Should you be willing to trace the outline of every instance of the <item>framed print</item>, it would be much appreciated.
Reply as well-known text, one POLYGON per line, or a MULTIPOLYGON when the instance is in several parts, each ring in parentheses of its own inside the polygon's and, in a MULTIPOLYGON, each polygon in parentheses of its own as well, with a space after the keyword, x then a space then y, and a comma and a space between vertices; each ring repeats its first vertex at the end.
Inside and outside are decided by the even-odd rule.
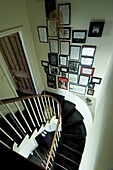
POLYGON ((79 70, 79 62, 74 61, 70 61, 69 59, 69 73, 73 73, 78 74, 79 70))
POLYGON ((62 72, 61 76, 65 78, 66 78, 66 73, 62 72))
POLYGON ((55 75, 47 74, 47 83, 48 87, 50 87, 56 89, 56 76, 55 75))
POLYGON ((96 50, 96 46, 93 46, 83 45, 82 48, 81 56, 94 57, 96 50))
POLYGON ((49 38, 49 43, 50 53, 59 53, 59 49, 58 40, 50 39, 49 38))
POLYGON ((44 70, 46 74, 49 74, 49 66, 44 66, 44 70))
POLYGON ((95 68, 91 67, 85 67, 81 66, 80 73, 81 74, 87 76, 93 76, 95 68))
POLYGON ((100 84, 102 80, 102 78, 96 77, 92 77, 91 79, 91 83, 92 82, 96 84, 100 84))
POLYGON ((89 82, 88 85, 89 90, 90 89, 94 89, 95 85, 95 83, 93 82, 89 82))
POLYGON ((63 55, 69 55, 70 51, 70 42, 68 41, 60 41, 60 54, 63 55))
POLYGON ((60 23, 62 25, 70 25, 70 21, 71 9, 71 4, 70 3, 67 3, 63 4, 58 4, 58 10, 61 11, 63 18, 60 23))
POLYGON ((60 67, 60 72, 67 73, 69 69, 68 67, 60 67))
POLYGON ((41 60, 41 61, 42 66, 46 67, 44 66, 49 66, 49 65, 48 61, 41 60))
POLYGON ((76 74, 69 73, 68 76, 68 80, 69 82, 77 84, 78 82, 78 75, 76 74))
POLYGON ((81 46, 71 45, 70 48, 70 60, 75 60, 79 61, 80 58, 81 46))
POLYGON ((91 21, 89 27, 88 37, 101 37, 102 35, 103 30, 105 22, 103 21, 99 22, 95 21, 91 21))
POLYGON ((70 83, 69 86, 69 90, 70 92, 74 92, 80 94, 85 95, 86 91, 86 86, 77 85, 77 84, 70 83))
POLYGON ((60 73, 59 67, 51 66, 50 69, 51 74, 59 75, 60 73))
POLYGON ((39 40, 41 43, 47 43, 48 41, 47 27, 45 26, 38 26, 37 28, 38 32, 39 40))
POLYGON ((72 43, 85 43, 86 40, 87 30, 72 30, 72 43))
POLYGON ((64 89, 67 90, 68 88, 68 79, 64 77, 58 77, 58 88, 64 89))
POLYGON ((81 57, 80 61, 81 65, 88 66, 92 66, 94 61, 94 58, 92 57, 87 57, 81 56, 81 57))
POLYGON ((65 39, 70 40, 71 36, 71 27, 59 27, 59 39, 65 39))
POLYGON ((58 54, 54 53, 48 53, 48 60, 50 65, 54 66, 58 66, 58 54))
POLYGON ((82 85, 87 86, 89 81, 90 77, 82 75, 80 75, 79 78, 79 84, 82 85))
POLYGON ((66 55, 59 55, 59 65, 62 66, 67 66, 67 63, 68 59, 66 55))
POLYGON ((92 89, 88 89, 87 92, 88 95, 94 95, 94 90, 92 89))
POLYGON ((57 24, 57 20, 53 19, 47 19, 47 23, 48 37, 50 38, 57 39, 58 37, 58 32, 57 29, 58 31, 57 24))

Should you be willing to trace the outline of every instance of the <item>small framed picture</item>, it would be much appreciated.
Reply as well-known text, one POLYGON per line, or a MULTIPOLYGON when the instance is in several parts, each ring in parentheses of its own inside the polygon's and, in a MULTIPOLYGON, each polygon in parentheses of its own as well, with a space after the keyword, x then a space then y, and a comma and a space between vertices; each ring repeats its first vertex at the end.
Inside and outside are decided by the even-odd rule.
POLYGON ((81 65, 86 66, 92 66, 94 61, 94 58, 92 57, 87 57, 81 56, 81 57, 80 61, 81 65))
POLYGON ((56 89, 56 76, 55 75, 47 74, 47 83, 48 87, 50 87, 56 89))
POLYGON ((78 74, 79 70, 79 62, 74 61, 70 61, 69 59, 69 73, 73 73, 78 74))
POLYGON ((68 67, 60 67, 60 72, 67 73, 69 69, 68 67))
POLYGON ((59 65, 62 66, 67 66, 68 56, 64 55, 59 55, 59 65))
POLYGON ((49 66, 44 66, 44 70, 46 74, 49 74, 49 66))
POLYGON ((37 28, 38 32, 39 40, 41 43, 48 43, 48 39, 47 28, 46 26, 38 26, 37 28))
POLYGON ((89 81, 90 77, 82 75, 80 75, 79 78, 79 84, 82 85, 87 86, 89 81))
POLYGON ((68 88, 68 79, 64 77, 58 77, 58 88, 64 89, 67 90, 68 88))
POLYGON ((69 73, 68 76, 68 80, 69 82, 77 84, 78 82, 78 75, 76 74, 69 73))
POLYGON ((59 67, 51 66, 50 69, 51 74, 57 75, 61 74, 60 73, 59 67))
POLYGON ((61 11, 63 17, 60 23, 62 25, 70 25, 70 21, 71 9, 71 3, 66 3, 64 4, 58 4, 58 10, 61 11))
POLYGON ((70 41, 60 41, 60 54, 63 55, 69 55, 70 53, 70 41))
POLYGON ((66 78, 66 73, 62 72, 61 76, 65 78, 66 78))
POLYGON ((91 79, 91 83, 92 82, 96 84, 100 84, 102 80, 102 78, 96 77, 92 77, 91 79))
POLYGON ((58 54, 54 53, 48 53, 48 60, 50 65, 54 66, 58 66, 58 54))
POLYGON ((91 67, 87 67, 81 66, 80 73, 81 74, 87 76, 93 76, 95 68, 91 67))
POLYGON ((71 36, 71 27, 59 27, 59 39, 65 39, 70 40, 71 36))
POLYGON ((86 41, 87 30, 72 30, 72 43, 85 43, 86 41))
POLYGON ((41 62, 42 66, 46 67, 49 66, 49 62, 47 61, 41 60, 41 62))
POLYGON ((74 92, 80 94, 85 95, 86 91, 86 86, 84 86, 76 84, 70 83, 69 86, 69 90, 70 92, 74 92))
POLYGON ((88 95, 94 95, 94 90, 92 89, 88 89, 87 92, 88 95))
POLYGON ((49 40, 50 53, 59 53, 59 46, 58 43, 59 45, 58 40, 50 39, 49 39, 49 40))
POLYGON ((93 82, 89 82, 88 85, 89 90, 90 89, 94 89, 95 85, 95 83, 93 82))
POLYGON ((82 48, 81 56, 94 57, 96 50, 96 46, 93 46, 83 45, 82 48))
POLYGON ((103 21, 99 22, 95 21, 91 21, 89 27, 88 37, 101 37, 102 35, 105 22, 103 21))
POLYGON ((79 61, 80 58, 81 46, 71 45, 70 48, 70 60, 75 60, 79 61))

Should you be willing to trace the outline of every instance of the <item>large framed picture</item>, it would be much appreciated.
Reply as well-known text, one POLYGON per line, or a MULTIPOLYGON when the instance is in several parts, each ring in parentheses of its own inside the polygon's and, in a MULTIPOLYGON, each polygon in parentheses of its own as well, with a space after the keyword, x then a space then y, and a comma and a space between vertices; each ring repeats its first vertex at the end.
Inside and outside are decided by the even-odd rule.
POLYGON ((83 45, 82 48, 81 56, 94 57, 96 50, 96 46, 83 45))
POLYGON ((95 69, 94 67, 87 67, 81 66, 80 73, 81 74, 87 76, 93 76, 95 69))
POLYGON ((63 55, 69 55, 70 53, 70 41, 60 41, 60 54, 63 55))
POLYGON ((59 39, 63 39, 70 40, 71 36, 71 27, 59 27, 59 39))
POLYGON ((58 77, 58 88, 64 89, 67 90, 68 88, 68 79, 64 77, 58 77))
POLYGON ((91 21, 89 27, 88 37, 101 37, 102 35, 105 22, 103 21, 99 22, 101 21, 97 22, 99 21, 91 21))
POLYGON ((81 46, 71 45, 70 48, 70 60, 75 60, 79 61, 80 58, 81 46))
POLYGON ((68 80, 69 82, 77 84, 78 82, 78 75, 76 74, 69 73, 68 76, 68 80))
POLYGON ((72 43, 85 43, 86 40, 87 30, 72 30, 72 43))
POLYGON ((48 87, 50 87, 56 89, 56 75, 48 74, 47 75, 47 83, 48 87))
POLYGON ((48 60, 50 65, 54 66, 58 66, 58 54, 54 53, 48 53, 48 60))
POLYGON ((62 25, 70 25, 70 21, 71 9, 71 4, 70 3, 67 3, 63 4, 58 4, 58 10, 61 11, 63 17, 60 23, 62 25))
POLYGON ((80 94, 85 95, 86 91, 86 86, 84 86, 76 84, 70 83, 69 86, 69 91, 72 92, 80 94))
POLYGON ((68 56, 64 55, 59 55, 59 65, 62 66, 67 66, 68 56))
POLYGON ((59 53, 59 45, 58 40, 53 39, 49 39, 49 43, 50 53, 59 53))
POLYGON ((80 61, 81 65, 85 66, 89 66, 89 67, 93 65, 94 59, 94 57, 87 57, 81 56, 81 57, 80 61))
POLYGON ((69 59, 69 73, 73 73, 78 74, 79 70, 79 62, 74 61, 70 61, 69 59))
POLYGON ((47 27, 45 26, 38 26, 37 28, 38 32, 39 40, 41 43, 47 43, 48 41, 47 27))

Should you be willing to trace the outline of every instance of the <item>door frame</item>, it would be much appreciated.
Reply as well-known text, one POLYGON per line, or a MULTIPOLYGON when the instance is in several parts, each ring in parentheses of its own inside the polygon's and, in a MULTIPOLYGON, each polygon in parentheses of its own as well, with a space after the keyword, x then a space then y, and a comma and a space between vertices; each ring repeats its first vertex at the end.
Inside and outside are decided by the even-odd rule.
MULTIPOLYGON (((36 94, 38 94, 38 90, 36 84, 36 82, 35 82, 32 70, 29 59, 28 55, 29 57, 30 53, 29 55, 29 49, 27 43, 25 31, 24 26, 20 26, 18 27, 17 27, 1 31, 0 32, 0 38, 2 38, 2 37, 10 35, 18 32, 21 40, 22 41, 23 51, 24 49, 26 59, 28 66, 31 76, 34 86, 36 94)), ((14 81, 10 78, 11 79, 10 82, 11 86, 13 90, 15 89, 16 92, 15 86, 14 88, 14 84, 12 81, 14 81)))

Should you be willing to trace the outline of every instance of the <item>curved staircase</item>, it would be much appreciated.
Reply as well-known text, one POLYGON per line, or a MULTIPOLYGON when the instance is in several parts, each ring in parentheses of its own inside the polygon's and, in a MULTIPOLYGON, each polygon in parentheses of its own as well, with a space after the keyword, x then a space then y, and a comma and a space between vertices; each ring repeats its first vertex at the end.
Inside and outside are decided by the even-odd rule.
POLYGON ((10 108, 11 113, 9 113, 4 117, 1 116, 0 120, 0 124, 3 130, 0 133, 0 139, 4 145, 4 142, 9 148, 13 150, 15 141, 17 145, 17 149, 21 145, 22 141, 28 134, 28 140, 33 139, 32 143, 33 142, 37 144, 35 146, 29 154, 27 158, 28 160, 33 162, 43 168, 41 169, 52 170, 78 170, 81 160, 84 149, 86 136, 87 135, 83 117, 77 109, 75 104, 66 100, 64 96, 59 95, 44 90, 41 94, 46 96, 47 100, 42 100, 35 98, 35 100, 32 98, 29 100, 24 99, 22 102, 24 106, 24 109, 21 114, 19 108, 16 112, 14 116, 12 111, 10 108), (45 106, 48 102, 49 107, 52 104, 54 112, 49 112, 51 114, 41 115, 42 110, 44 111, 45 106), (52 129, 47 125, 51 124, 51 121, 54 116, 57 121, 56 125, 56 129, 49 130, 52 129), (58 100, 61 105, 62 109, 62 113, 60 118, 60 109, 57 102, 58 100), (54 96, 57 100, 53 102, 54 96), (49 100, 47 96, 51 96, 49 100), (35 114, 37 109, 38 114, 35 114), (14 119, 17 120, 17 121, 12 120, 14 119), (39 106, 43 106, 42 108, 39 106), (5 121, 5 117, 7 118, 5 121), (12 127, 14 128, 12 131, 12 127), (29 112, 28 110, 29 107, 29 112), (16 133, 15 131, 16 128, 16 133))

